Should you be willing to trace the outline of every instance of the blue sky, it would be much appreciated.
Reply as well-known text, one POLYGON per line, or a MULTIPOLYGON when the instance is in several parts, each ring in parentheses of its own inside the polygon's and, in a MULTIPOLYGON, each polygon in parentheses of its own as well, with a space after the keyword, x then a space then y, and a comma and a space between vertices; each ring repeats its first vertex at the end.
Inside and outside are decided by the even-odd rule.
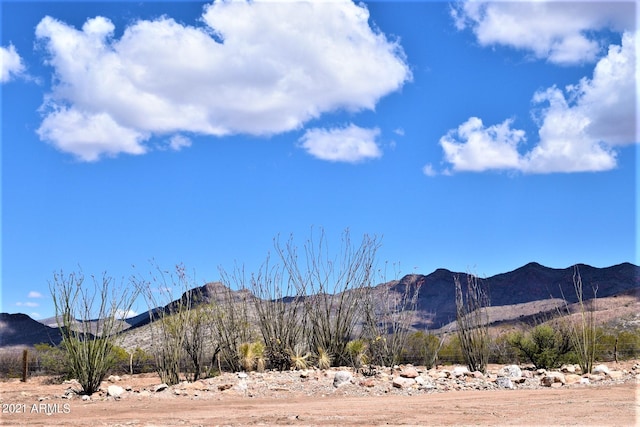
POLYGON ((254 272, 273 248, 273 238, 292 236, 301 247, 313 228, 324 227, 330 249, 338 250, 342 231, 348 227, 355 242, 365 233, 382 238, 377 262, 398 263, 400 273, 430 273, 438 267, 489 276, 514 269, 532 261, 560 269, 582 262, 599 267, 638 261, 636 224, 637 136, 636 6, 634 2, 496 3, 394 2, 267 3, 257 2, 7 2, 1 3, 0 75, 2 134, 2 312, 23 312, 38 318, 54 315, 48 285, 55 271, 83 270, 86 275, 107 273, 125 284, 129 276, 150 270, 150 259, 166 269, 183 262, 200 283, 220 279, 218 267, 231 271, 235 262, 254 272))

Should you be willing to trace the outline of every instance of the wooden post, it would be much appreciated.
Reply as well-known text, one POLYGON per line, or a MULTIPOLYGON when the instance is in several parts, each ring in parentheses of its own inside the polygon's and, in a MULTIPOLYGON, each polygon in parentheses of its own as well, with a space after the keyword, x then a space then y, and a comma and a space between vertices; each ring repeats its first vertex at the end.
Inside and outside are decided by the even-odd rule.
POLYGON ((23 352, 22 365, 23 370, 22 371, 22 382, 26 382, 27 381, 28 369, 28 349, 24 349, 23 352))

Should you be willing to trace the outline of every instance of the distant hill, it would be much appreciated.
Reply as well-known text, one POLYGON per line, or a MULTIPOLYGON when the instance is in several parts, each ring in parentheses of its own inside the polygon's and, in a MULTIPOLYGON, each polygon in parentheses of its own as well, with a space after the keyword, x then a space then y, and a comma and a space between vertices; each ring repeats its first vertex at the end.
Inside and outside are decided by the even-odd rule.
MULTIPOLYGON (((575 268, 554 269, 535 263, 530 263, 513 271, 480 279, 483 286, 488 290, 491 301, 490 318, 494 321, 509 321, 546 312, 553 312, 563 297, 570 303, 576 302, 573 279, 575 268)), ((466 274, 453 272, 445 269, 438 269, 429 275, 412 274, 404 276, 399 280, 377 285, 374 291, 389 287, 392 292, 401 294, 407 286, 420 286, 413 328, 435 330, 443 327, 455 320, 455 288, 454 279, 457 275, 462 282, 466 283, 466 274)), ((597 268, 582 264, 577 266, 582 279, 585 300, 593 298, 592 288, 596 288, 598 299, 620 295, 631 296, 640 302, 640 267, 627 263, 604 268, 597 268)), ((23 345, 31 345, 42 342, 58 343, 61 335, 55 325, 55 318, 48 319, 40 323, 23 314, 13 314, 1 313, 0 318, 0 347, 23 345)), ((216 281, 190 290, 201 304, 218 300, 227 293, 238 299, 242 297, 256 298, 247 291, 232 291, 216 281)), ((122 322, 124 328, 133 329, 141 328, 150 322, 150 314, 146 312, 122 322)), ((168 310, 175 301, 164 307, 157 307, 154 311, 168 310)))
POLYGON ((3 347, 32 345, 40 343, 45 343, 53 345, 57 345, 61 340, 61 335, 59 329, 47 326, 33 319, 27 315, 20 313, 16 314, 0 313, 0 347, 3 347))
MULTIPOLYGON (((565 298, 570 304, 577 301, 573 283, 574 267, 555 269, 543 266, 537 263, 531 263, 510 272, 480 279, 481 283, 489 292, 492 307, 509 306, 537 301, 565 298)), ((395 286, 401 293, 405 286, 419 284, 421 288, 418 301, 418 308, 422 322, 417 327, 437 329, 455 320, 455 291, 454 278, 457 274, 464 284, 466 280, 466 273, 456 273, 443 269, 439 269, 428 275, 417 274, 404 276, 395 286)), ((640 299, 640 267, 627 263, 604 268, 597 268, 582 264, 577 266, 582 280, 585 300, 593 298, 593 288, 597 288, 597 298, 608 297, 631 291, 640 299)))

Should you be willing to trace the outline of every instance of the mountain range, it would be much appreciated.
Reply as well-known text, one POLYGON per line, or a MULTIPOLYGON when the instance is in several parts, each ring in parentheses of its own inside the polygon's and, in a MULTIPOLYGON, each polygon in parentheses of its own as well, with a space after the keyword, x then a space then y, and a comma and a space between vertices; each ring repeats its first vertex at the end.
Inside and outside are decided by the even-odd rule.
MULTIPOLYGON (((570 304, 577 301, 574 285, 574 275, 578 270, 582 280, 585 300, 593 298, 595 293, 598 299, 623 296, 634 301, 631 311, 640 303, 640 267, 630 263, 624 263, 604 268, 598 268, 582 264, 563 269, 548 268, 537 263, 529 263, 513 271, 480 279, 481 284, 488 292, 491 304, 490 320, 495 323, 522 320, 554 312, 565 301, 570 304)), ((399 280, 377 285, 374 290, 386 287, 395 293, 402 294, 407 286, 420 286, 413 327, 419 329, 439 330, 455 321, 455 287, 454 280, 457 276, 461 281, 466 282, 466 273, 458 273, 443 269, 438 269, 429 275, 414 274, 406 275, 399 280)), ((60 340, 60 334, 54 318, 37 321, 24 314, 0 313, 0 347, 27 346, 42 342, 57 344, 60 340)), ((216 297, 224 286, 216 281, 195 289, 207 301, 216 297)), ((123 321, 124 329, 136 329, 150 322, 150 313, 146 312, 123 321)), ((238 297, 245 291, 232 291, 238 297)), ((162 310, 167 307, 159 307, 153 310, 162 310)))

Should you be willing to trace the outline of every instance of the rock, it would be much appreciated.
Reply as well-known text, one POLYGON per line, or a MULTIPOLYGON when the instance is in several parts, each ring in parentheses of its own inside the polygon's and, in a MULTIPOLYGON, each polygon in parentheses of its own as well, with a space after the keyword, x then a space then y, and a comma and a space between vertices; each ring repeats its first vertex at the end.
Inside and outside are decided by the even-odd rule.
POLYGON ((558 372, 548 372, 545 376, 541 378, 541 380, 540 384, 544 386, 549 387, 553 386, 553 384, 558 383, 561 385, 566 384, 566 380, 564 375, 562 373, 558 372))
POLYGON ((121 387, 116 385, 109 385, 107 389, 107 395, 116 398, 120 398, 122 394, 123 394, 125 390, 121 387))
POLYGON ((237 374, 238 378, 242 379, 246 379, 248 376, 249 375, 245 372, 240 372, 237 374))
POLYGON ((566 374, 567 373, 572 374, 576 374, 578 369, 579 371, 579 368, 580 367, 576 368, 576 365, 566 365, 566 364, 561 366, 560 371, 566 374))
POLYGON ((591 381, 593 382, 602 381, 605 379, 605 376, 603 375, 590 374, 587 378, 591 381))
POLYGON ((455 377, 459 377, 464 375, 469 372, 468 368, 465 366, 457 366, 451 371, 451 375, 455 377))
POLYGON ((570 373, 565 375, 565 380, 567 384, 571 384, 580 383, 582 379, 583 378, 579 375, 572 373, 570 373))
POLYGON ((90 401, 91 399, 91 397, 87 395, 83 395, 82 398, 83 401, 90 401))
POLYGON ((115 375, 110 375, 107 380, 110 382, 117 382, 121 381, 121 378, 119 376, 115 375))
POLYGON ((353 379, 353 377, 351 373, 346 371, 339 371, 335 374, 333 382, 333 386, 337 388, 345 384, 349 384, 353 379))
POLYGON ((231 384, 222 384, 218 385, 218 391, 223 391, 231 389, 234 386, 231 384))
POLYGON ((499 370, 499 376, 501 377, 505 377, 510 379, 513 378, 518 378, 522 376, 522 372, 520 368, 516 365, 508 365, 499 370))
POLYGON ((503 376, 496 378, 496 384, 499 388, 514 389, 515 389, 515 387, 510 378, 503 376))
POLYGON ((610 371, 608 367, 606 365, 602 364, 598 365, 592 369, 592 373, 598 375, 596 374, 600 374, 609 375, 610 371))
POLYGON ((367 378, 359 383, 359 385, 365 387, 370 388, 375 386, 376 384, 374 379, 372 378, 367 378))
POLYGON ((419 376, 419 374, 417 370, 412 366, 407 366, 400 372, 400 376, 406 378, 415 378, 419 376))
POLYGON ((590 382, 589 378, 585 377, 581 377, 580 382, 580 384, 586 384, 586 385, 590 384, 590 382))
POLYGON ((397 377, 393 379, 392 383, 393 387, 403 389, 409 388, 413 386, 417 382, 412 378, 401 377, 397 377))
POLYGON ((165 383, 161 383, 163 384, 156 385, 154 388, 154 392, 160 392, 166 390, 169 386, 165 383))

